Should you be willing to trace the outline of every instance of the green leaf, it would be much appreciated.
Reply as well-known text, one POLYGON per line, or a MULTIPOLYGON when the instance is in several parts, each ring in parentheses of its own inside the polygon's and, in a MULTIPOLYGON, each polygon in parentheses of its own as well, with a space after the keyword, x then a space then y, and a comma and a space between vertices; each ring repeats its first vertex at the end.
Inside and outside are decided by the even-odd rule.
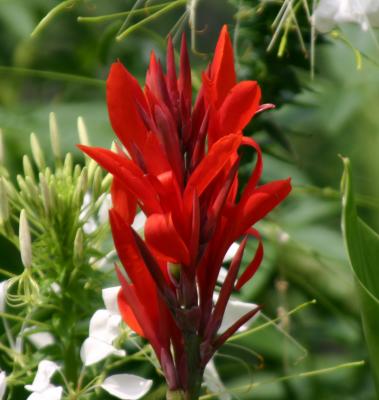
POLYGON ((369 352, 377 390, 379 395, 379 283, 379 275, 378 271, 379 253, 379 235, 358 217, 355 203, 350 163, 349 159, 343 157, 344 168, 344 172, 341 183, 342 193, 342 228, 347 250, 353 270, 355 274, 357 289, 361 305, 361 313, 364 332, 369 352))

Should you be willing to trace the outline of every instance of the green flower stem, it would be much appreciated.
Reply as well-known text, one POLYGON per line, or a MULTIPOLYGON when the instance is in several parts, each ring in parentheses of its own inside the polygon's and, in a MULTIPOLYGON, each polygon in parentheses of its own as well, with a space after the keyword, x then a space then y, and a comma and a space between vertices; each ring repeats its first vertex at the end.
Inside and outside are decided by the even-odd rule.
POLYGON ((41 327, 45 329, 50 329, 50 325, 43 323, 39 321, 33 320, 28 318, 28 319, 21 317, 17 315, 10 314, 5 312, 0 312, 0 317, 11 320, 23 322, 27 320, 28 323, 41 327))
MULTIPOLYGON (((352 368, 360 367, 365 365, 365 361, 361 360, 356 362, 344 363, 336 366, 310 371, 289 375, 274 379, 270 379, 259 382, 249 384, 241 386, 228 390, 228 392, 242 392, 245 394, 262 385, 271 384, 279 382, 283 382, 288 381, 294 379, 309 378, 337 371, 341 369, 352 368)), ((219 393, 214 393, 207 395, 202 396, 198 399, 205 400, 214 399, 218 397, 219 393)))
POLYGON ((17 276, 15 275, 17 274, 14 274, 4 269, 0 268, 0 274, 1 274, 10 278, 17 276))
POLYGON ((176 8, 186 4, 188 0, 179 0, 172 2, 168 5, 155 13, 149 16, 135 24, 134 24, 125 30, 116 37, 116 40, 119 41, 123 40, 127 36, 141 27, 150 22, 158 18, 164 14, 176 8))
POLYGON ((300 311, 307 307, 307 306, 316 304, 318 302, 314 299, 310 301, 302 304, 293 309, 287 313, 284 314, 270 321, 259 326, 234 335, 227 340, 227 342, 238 340, 253 333, 255 333, 268 327, 274 324, 282 319, 287 317, 300 311))
POLYGON ((173 2, 166 2, 155 5, 152 5, 147 7, 135 9, 128 11, 109 14, 105 15, 90 17, 79 16, 77 19, 78 22, 89 23, 100 23, 132 15, 146 14, 150 11, 158 10, 172 3, 173 2))
POLYGON ((78 0, 67 0, 60 3, 48 12, 48 14, 40 21, 31 34, 32 37, 34 37, 40 33, 53 19, 54 18, 62 12, 72 7, 77 3, 78 3, 78 0))
POLYGON ((204 370, 201 366, 200 351, 200 338, 194 333, 190 334, 184 336, 185 353, 187 358, 188 380, 188 388, 184 395, 183 400, 197 400, 199 397, 204 370))
POLYGON ((10 73, 23 76, 27 76, 46 79, 58 81, 61 81, 77 83, 103 88, 105 85, 105 81, 100 79, 71 74, 52 71, 40 70, 16 67, 0 66, 0 72, 10 73))

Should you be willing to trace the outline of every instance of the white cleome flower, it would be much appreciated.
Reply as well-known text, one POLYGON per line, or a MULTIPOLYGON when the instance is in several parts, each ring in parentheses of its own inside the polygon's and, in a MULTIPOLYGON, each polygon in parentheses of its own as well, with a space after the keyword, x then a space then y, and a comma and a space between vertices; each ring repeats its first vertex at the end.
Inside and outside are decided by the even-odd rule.
POLYGON ((5 394, 6 390, 6 385, 7 387, 6 380, 6 375, 5 371, 1 371, 0 374, 0 400, 2 400, 5 394))
POLYGON ((117 302, 117 297, 120 287, 115 287, 111 288, 103 289, 103 299, 107 309, 101 309, 96 311, 90 320, 89 337, 84 341, 80 353, 82 361, 86 367, 87 366, 97 363, 110 355, 125 356, 126 352, 118 349, 113 346, 114 340, 119 336, 120 332, 119 328, 121 321, 121 316, 118 309, 117 302))
POLYGON ((57 364, 51 361, 47 360, 43 360, 39 363, 37 372, 33 382, 31 385, 25 385, 25 389, 33 393, 26 400, 60 400, 62 396, 63 390, 62 386, 56 386, 50 383, 51 378, 54 374, 59 368, 57 364))
MULTIPOLYGON (((221 325, 218 331, 221 333, 225 331, 242 317, 249 312, 259 306, 255 305, 257 304, 244 302, 237 300, 230 299, 227 304, 226 308, 221 325)), ((252 317, 248 322, 244 324, 239 328, 238 332, 241 332, 247 330, 249 326, 256 317, 252 317)), ((217 293, 214 297, 215 298, 219 297, 217 293)))
POLYGON ((118 398, 124 400, 134 400, 139 399, 145 395, 149 391, 151 387, 153 382, 138 376, 130 374, 117 374, 109 377, 105 379, 101 386, 105 391, 118 398))
POLYGON ((207 388, 213 393, 217 394, 217 397, 221 400, 231 400, 232 398, 230 394, 228 393, 226 388, 222 382, 220 378, 214 363, 213 359, 211 359, 206 366, 204 373, 204 382, 207 388))
POLYGON ((338 24, 346 22, 358 23, 365 32, 371 27, 379 27, 379 0, 320 0, 316 8, 312 17, 314 23, 317 30, 323 33, 331 30, 338 24))
POLYGON ((38 332, 30 334, 27 337, 30 342, 38 349, 41 349, 51 345, 55 343, 55 341, 54 337, 51 333, 47 332, 38 332))

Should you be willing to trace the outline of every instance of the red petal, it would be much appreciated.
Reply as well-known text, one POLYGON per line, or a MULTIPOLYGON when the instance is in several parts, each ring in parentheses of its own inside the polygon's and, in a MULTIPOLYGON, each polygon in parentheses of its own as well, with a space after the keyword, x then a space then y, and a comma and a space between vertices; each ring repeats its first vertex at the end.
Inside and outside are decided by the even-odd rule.
POLYGON ((183 33, 182 37, 180 55, 180 63, 178 85, 180 95, 184 101, 186 108, 190 108, 192 101, 192 92, 191 73, 191 69, 189 59, 187 46, 185 34, 183 33))
POLYGON ((169 36, 167 46, 167 56, 166 60, 167 70, 166 80, 168 89, 172 104, 176 114, 178 105, 179 98, 177 82, 176 69, 174 51, 172 40, 171 36, 169 36))
POLYGON ((211 80, 215 82, 216 105, 217 109, 221 105, 229 91, 236 83, 236 77, 234 65, 233 50, 232 44, 226 24, 224 25, 221 31, 216 47, 213 59, 211 66, 210 75, 211 80))
POLYGON ((256 81, 243 81, 234 86, 228 94, 219 111, 220 119, 220 125, 223 135, 242 131, 257 111, 260 103, 261 91, 256 81))
POLYGON ((291 190, 290 178, 285 180, 274 181, 261 186, 255 189, 248 198, 241 199, 240 203, 236 207, 234 220, 238 222, 234 227, 234 234, 236 238, 243 234, 253 225, 267 214, 287 197, 291 190))
POLYGON ((235 287, 237 291, 238 290, 247 282, 252 278, 260 265, 262 261, 263 257, 263 253, 264 253, 262 240, 260 235, 258 231, 254 229, 249 229, 249 233, 256 237, 259 241, 257 249, 253 259, 239 278, 235 287))
POLYGON ((144 333, 142 328, 138 322, 136 317, 132 309, 127 302, 124 293, 121 289, 118 295, 118 305, 123 321, 135 332, 139 335, 143 337, 145 337, 144 333))
POLYGON ((187 184, 187 188, 192 186, 196 188, 196 191, 199 197, 210 183, 230 160, 230 159, 236 152, 241 143, 242 138, 241 135, 236 134, 232 134, 223 137, 214 144, 207 155, 203 159, 191 175, 187 184))
POLYGON ((141 148, 145 140, 146 133, 146 129, 137 109, 136 104, 138 103, 140 107, 147 109, 147 105, 142 91, 137 81, 120 62, 113 63, 107 82, 107 102, 109 115, 112 126, 116 134, 132 156, 134 158, 136 155, 135 147, 141 148))
POLYGON ((137 165, 126 157, 105 149, 78 145, 80 149, 100 164, 104 168, 113 175, 117 177, 124 186, 125 190, 129 192, 136 198, 144 212, 148 215, 154 212, 161 212, 161 207, 156 197, 156 194, 146 177, 137 165))
POLYGON ((145 236, 147 244, 150 246, 169 262, 180 263, 185 265, 189 265, 190 258, 188 249, 182 238, 181 238, 174 225, 170 214, 154 214, 147 218, 145 226, 145 236))
POLYGON ((122 218, 125 221, 129 224, 133 223, 134 218, 136 214, 136 210, 137 202, 134 196, 133 196, 127 191, 122 183, 119 179, 115 177, 112 183, 111 192, 113 207, 122 218))

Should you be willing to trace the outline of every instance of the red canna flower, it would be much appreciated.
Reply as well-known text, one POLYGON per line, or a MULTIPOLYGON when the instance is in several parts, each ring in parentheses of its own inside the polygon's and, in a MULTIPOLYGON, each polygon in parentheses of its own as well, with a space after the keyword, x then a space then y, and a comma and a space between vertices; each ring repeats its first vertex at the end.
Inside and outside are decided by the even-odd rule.
POLYGON ((213 60, 202 76, 202 85, 193 108, 190 64, 184 36, 181 45, 179 73, 177 77, 172 41, 168 41, 166 74, 153 52, 143 91, 135 79, 119 61, 113 64, 107 83, 107 101, 111 124, 121 143, 116 152, 100 148, 78 146, 114 176, 112 188, 113 208, 110 213, 112 232, 118 254, 127 276, 116 268, 122 287, 119 296, 119 304, 124 320, 131 328, 150 342, 162 367, 169 389, 181 391, 185 399, 197 399, 205 366, 215 352, 236 330, 256 313, 254 309, 222 333, 218 333, 228 301, 233 289, 239 289, 253 277, 263 257, 263 248, 259 233, 252 227, 283 200, 291 190, 290 179, 258 185, 262 170, 262 155, 259 146, 253 139, 243 136, 242 130, 257 113, 272 106, 260 104, 261 91, 256 81, 245 81, 237 83, 231 41, 225 26, 220 33, 213 60), (238 168, 240 159, 239 150, 246 145, 256 151, 256 165, 244 189, 239 189, 238 168), (213 303, 213 295, 223 259, 231 244, 244 236, 244 238, 231 264, 217 301, 213 303), (238 274, 245 247, 250 235, 259 240, 256 254, 243 272, 238 274), (131 227, 138 206, 147 216, 143 240, 131 227), (237 202, 238 191, 242 194, 237 202))

